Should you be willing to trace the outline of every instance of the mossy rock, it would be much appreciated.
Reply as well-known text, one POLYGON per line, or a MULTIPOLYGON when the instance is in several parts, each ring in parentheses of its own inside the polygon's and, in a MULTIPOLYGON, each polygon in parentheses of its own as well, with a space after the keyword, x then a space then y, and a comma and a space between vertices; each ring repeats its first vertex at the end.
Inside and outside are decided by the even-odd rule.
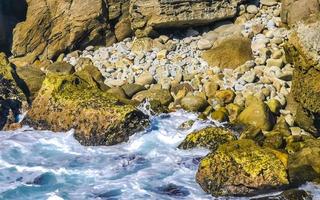
POLYGON ((126 85, 122 86, 122 88, 127 96, 130 98, 131 98, 137 93, 141 91, 145 90, 147 89, 143 86, 138 84, 124 84, 126 85))
POLYGON ((238 196, 247 195, 253 195, 273 189, 277 189, 289 185, 288 177, 286 169, 287 165, 287 155, 278 151, 267 148, 261 148, 253 140, 238 140, 226 143, 220 146, 217 151, 209 154, 201 160, 198 171, 196 175, 196 180, 205 191, 215 196, 228 195, 238 196))
POLYGON ((24 120, 23 123, 39 130, 49 130, 57 132, 66 131, 73 129, 75 130, 75 137, 82 145, 114 145, 128 140, 130 135, 143 129, 148 123, 148 117, 131 105, 125 105, 112 95, 100 89, 99 84, 83 71, 73 75, 49 74, 44 81, 41 89, 37 97, 34 101, 31 109, 24 120))
POLYGON ((56 73, 68 75, 68 74, 72 74, 76 71, 75 70, 74 66, 66 62, 56 62, 54 63, 53 63, 46 68, 46 71, 49 73, 56 73))
POLYGON ((169 90, 161 89, 148 89, 150 90, 146 90, 139 92, 132 97, 132 99, 138 101, 138 102, 142 102, 145 100, 155 100, 161 102, 162 105, 168 106, 173 100, 173 98, 170 93, 169 90))
POLYGON ((276 149, 283 149, 287 146, 286 145, 287 138, 291 136, 291 132, 288 125, 285 120, 284 117, 280 117, 277 122, 272 131, 265 134, 265 138, 263 142, 263 146, 266 147, 268 147, 276 149))
POLYGON ((202 54, 202 58, 211 66, 216 66, 222 68, 229 68, 234 69, 243 64, 247 61, 252 59, 251 41, 249 39, 242 37, 232 37, 234 38, 229 38, 220 43, 219 45, 212 49, 206 51, 202 54))
POLYGON ((312 181, 320 178, 320 140, 308 137, 306 137, 300 141, 291 143, 287 148, 287 150, 291 150, 289 155, 288 170, 291 184, 296 185, 302 184, 308 181, 312 181))
POLYGON ((199 112, 203 111, 207 108, 208 104, 206 100, 207 99, 205 99, 201 97, 192 95, 188 95, 181 99, 181 107, 185 110, 193 112, 199 112))
POLYGON ((199 147, 207 148, 213 151, 217 149, 219 145, 223 144, 229 141, 236 140, 236 138, 234 134, 229 130, 224 128, 214 127, 209 127, 192 133, 188 135, 184 141, 179 145, 179 148, 184 149, 188 149, 192 148, 199 147))

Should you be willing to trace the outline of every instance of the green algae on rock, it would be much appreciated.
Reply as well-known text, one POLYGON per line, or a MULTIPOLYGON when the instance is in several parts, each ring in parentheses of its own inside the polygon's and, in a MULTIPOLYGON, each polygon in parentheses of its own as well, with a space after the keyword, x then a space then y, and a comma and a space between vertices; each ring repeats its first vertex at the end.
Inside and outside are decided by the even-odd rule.
POLYGON ((217 149, 220 145, 226 143, 226 142, 236 140, 235 136, 232 132, 227 129, 218 127, 208 127, 201 130, 197 131, 196 131, 188 135, 184 141, 179 145, 179 148, 184 149, 188 149, 198 147, 202 147, 207 148, 213 151, 217 149))
POLYGON ((44 130, 50 130, 58 132, 73 129, 75 130, 75 137, 82 145, 113 145, 128 140, 129 136, 142 129, 148 124, 148 117, 131 105, 125 105, 112 95, 100 89, 97 83, 93 78, 89 79, 89 75, 83 72, 72 75, 48 74, 38 95, 34 101, 31 109, 28 113, 23 123, 31 126, 37 129, 44 130), (87 76, 81 76, 85 74, 87 76))
POLYGON ((205 191, 215 196, 226 195, 240 196, 245 195, 253 195, 265 191, 282 187, 289 184, 288 177, 286 170, 287 162, 287 155, 278 151, 267 148, 261 148, 253 140, 238 140, 226 143, 222 145, 214 152, 209 154, 201 160, 196 177, 197 181, 203 189, 205 191))

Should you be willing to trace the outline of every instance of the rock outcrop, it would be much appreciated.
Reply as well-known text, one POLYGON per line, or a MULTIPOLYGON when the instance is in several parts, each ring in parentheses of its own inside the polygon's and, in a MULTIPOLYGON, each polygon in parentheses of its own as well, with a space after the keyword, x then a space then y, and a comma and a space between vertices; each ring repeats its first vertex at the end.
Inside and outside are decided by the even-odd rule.
POLYGON ((33 62, 37 59, 55 59, 62 53, 69 50, 83 48, 91 44, 96 44, 105 42, 107 33, 109 28, 107 22, 108 19, 107 6, 104 0, 78 0, 70 1, 48 0, 29 0, 26 20, 15 27, 14 31, 12 51, 13 54, 16 58, 12 60, 14 64, 21 66, 25 66, 33 62))
POLYGON ((132 29, 137 37, 151 36, 156 29, 172 27, 179 27, 199 25, 205 25, 217 21, 234 17, 236 15, 238 6, 243 1, 239 0, 226 1, 224 0, 220 1, 204 0, 132 0, 130 6, 130 12, 132 29))
POLYGON ((0 131, 6 126, 11 124, 17 122, 18 115, 23 113, 27 109, 28 105, 27 99, 25 95, 18 85, 18 78, 15 72, 13 66, 9 62, 4 53, 0 53, 0 131))
MULTIPOLYGON (((303 116, 309 116, 310 121, 314 123, 315 127, 319 129, 319 125, 320 103, 318 99, 320 95, 320 86, 319 82, 320 76, 320 29, 319 30, 320 22, 320 16, 313 16, 307 20, 298 24, 291 35, 290 35, 286 50, 287 54, 287 59, 295 64, 295 68, 293 78, 292 87, 292 91, 294 98, 304 110, 306 114, 303 116)), ((311 124, 309 123, 305 123, 306 120, 305 117, 296 117, 297 124, 303 125, 304 124, 311 124), (305 120, 303 122, 298 120, 305 120)), ((304 129, 312 131, 310 127, 303 127, 304 129)), ((316 130, 313 131, 315 135, 316 130)))
POLYGON ((201 160, 198 171, 196 175, 196 180, 205 191, 215 196, 222 195, 253 195, 260 192, 281 187, 286 185, 289 183, 286 170, 287 155, 278 151, 273 150, 266 148, 262 148, 257 145, 251 140, 239 140, 235 141, 229 142, 220 146, 217 151, 209 154, 201 160))
POLYGON ((132 105, 126 105, 112 95, 102 90, 94 75, 95 73, 84 68, 74 74, 68 75, 56 73, 49 73, 44 81, 41 89, 23 123, 31 126, 37 129, 44 130, 50 130, 58 132, 73 129, 75 130, 75 137, 82 145, 113 145, 128 140, 129 136, 142 129, 148 124, 148 117, 138 110, 132 105))

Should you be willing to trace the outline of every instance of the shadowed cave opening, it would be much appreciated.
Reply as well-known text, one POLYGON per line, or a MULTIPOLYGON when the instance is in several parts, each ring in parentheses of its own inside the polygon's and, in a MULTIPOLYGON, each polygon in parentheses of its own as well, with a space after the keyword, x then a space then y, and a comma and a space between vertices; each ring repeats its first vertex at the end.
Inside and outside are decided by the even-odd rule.
POLYGON ((27 9, 27 5, 26 0, 0 0, 0 52, 4 52, 8 55, 12 54, 11 53, 11 49, 13 37, 13 30, 18 23, 24 21, 25 21, 26 17, 27 9))

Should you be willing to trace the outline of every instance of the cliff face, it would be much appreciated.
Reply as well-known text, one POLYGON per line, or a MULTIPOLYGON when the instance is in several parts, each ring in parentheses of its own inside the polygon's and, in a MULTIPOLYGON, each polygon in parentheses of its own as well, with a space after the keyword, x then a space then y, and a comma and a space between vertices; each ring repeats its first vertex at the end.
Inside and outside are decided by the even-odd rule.
POLYGON ((3 52, 9 53, 10 52, 10 48, 12 41, 12 32, 16 24, 20 22, 25 20, 26 15, 27 5, 25 0, 1 0, 0 3, 0 51, 5 51, 3 52))

